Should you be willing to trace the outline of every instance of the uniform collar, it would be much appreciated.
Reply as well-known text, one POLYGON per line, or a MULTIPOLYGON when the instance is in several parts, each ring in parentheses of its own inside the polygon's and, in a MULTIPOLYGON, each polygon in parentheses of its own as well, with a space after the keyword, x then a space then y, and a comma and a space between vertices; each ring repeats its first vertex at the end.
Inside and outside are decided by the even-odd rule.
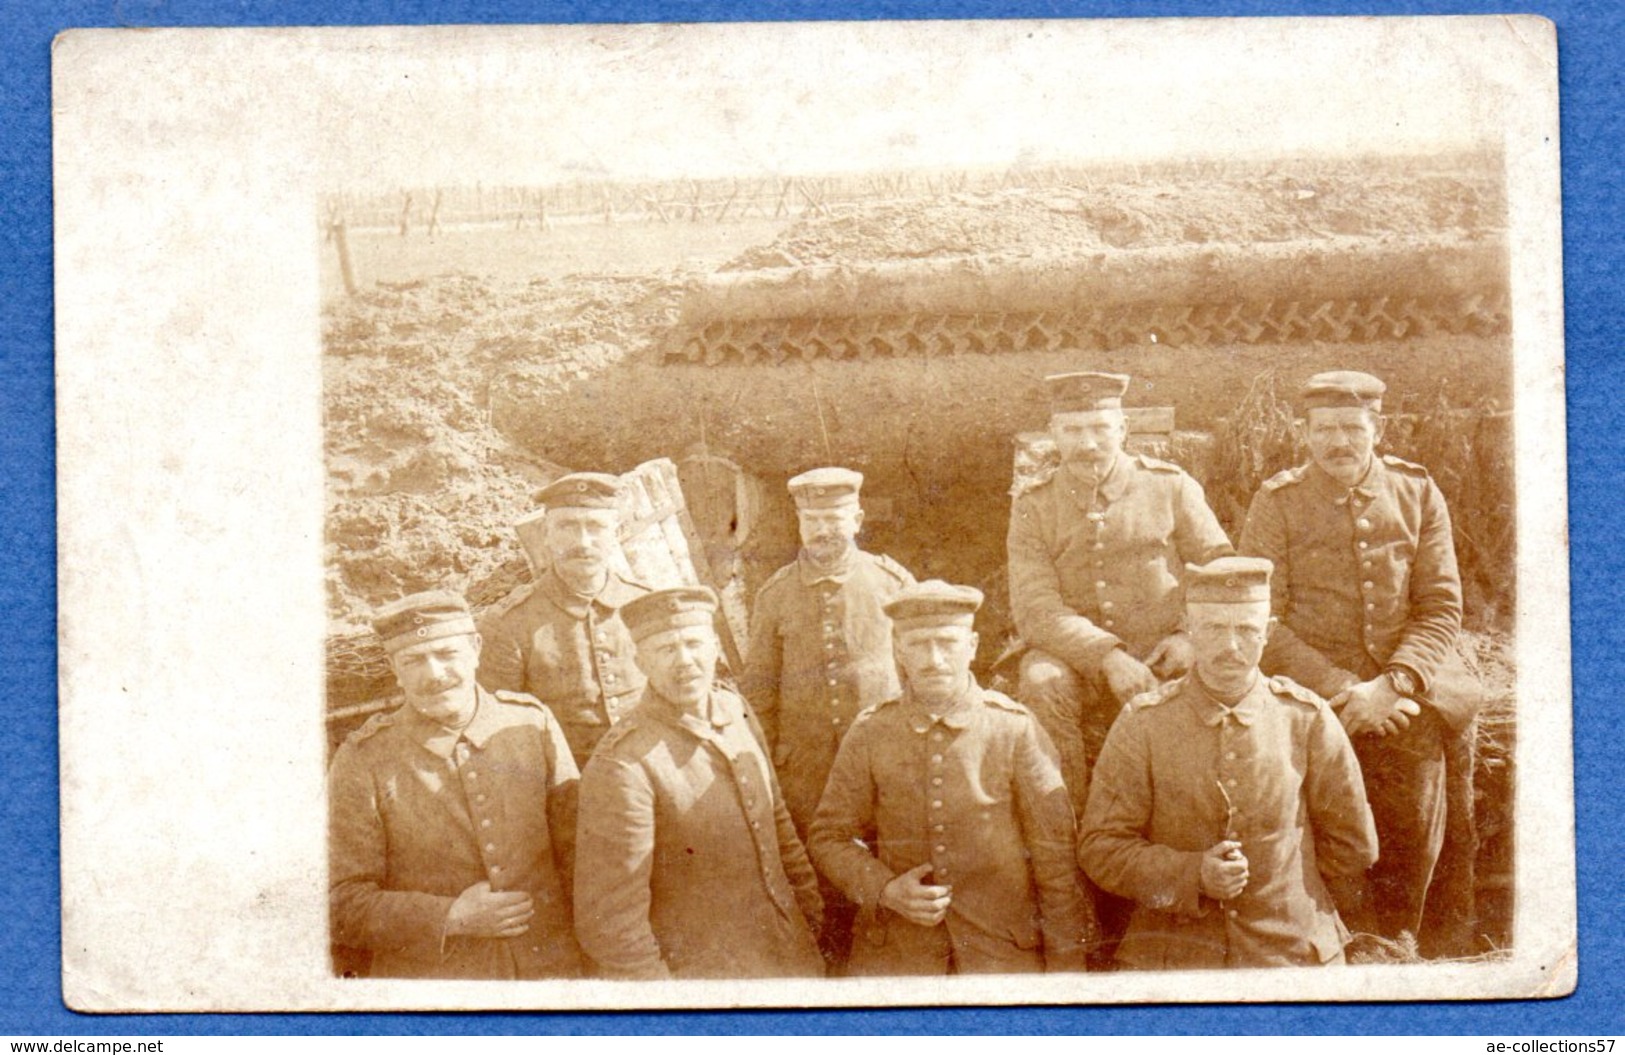
POLYGON ((844 583, 849 576, 856 562, 857 550, 852 546, 835 568, 824 568, 814 563, 803 554, 798 556, 797 563, 800 580, 803 585, 810 586, 826 581, 838 584, 844 583))
POLYGON ((981 689, 975 678, 971 676, 966 687, 943 712, 935 712, 919 701, 905 687, 904 698, 910 726, 917 732, 923 733, 938 722, 956 730, 963 730, 970 724, 975 702, 981 699, 981 689))
POLYGON ((1311 459, 1307 468, 1306 476, 1321 495, 1335 504, 1342 505, 1347 503, 1351 495, 1368 501, 1376 496, 1384 468, 1381 457, 1374 453, 1368 470, 1364 477, 1353 487, 1346 487, 1311 459))
POLYGON ((465 740, 478 749, 483 749, 491 737, 504 726, 499 711, 499 703, 484 689, 476 686, 476 711, 469 724, 461 730, 453 730, 425 718, 413 710, 407 725, 407 732, 426 750, 442 759, 449 759, 459 741, 465 740))
POLYGON ((556 607, 576 619, 585 619, 592 608, 600 617, 607 615, 638 595, 638 591, 625 582, 613 569, 608 572, 604 586, 597 595, 589 599, 574 592, 553 569, 549 569, 538 584, 539 591, 556 607))
POLYGON ((708 701, 708 717, 695 716, 658 693, 651 687, 646 687, 640 709, 653 704, 652 713, 656 713, 668 724, 681 729, 703 740, 717 740, 727 728, 743 715, 730 693, 719 691, 714 685, 708 701))
POLYGON ((1063 465, 1061 474, 1068 489, 1077 503, 1086 507, 1092 504, 1092 497, 1097 496, 1107 502, 1116 501, 1126 490, 1135 472, 1134 457, 1125 451, 1120 451, 1112 466, 1104 478, 1095 483, 1091 475, 1071 465, 1063 465))
POLYGON ((1211 727, 1218 727, 1231 717, 1242 726, 1251 726, 1257 718, 1262 701, 1261 690, 1265 683, 1262 674, 1255 672, 1254 681, 1242 698, 1233 705, 1227 706, 1210 694, 1196 673, 1192 672, 1185 683, 1193 689, 1186 697, 1197 714, 1205 724, 1211 727))

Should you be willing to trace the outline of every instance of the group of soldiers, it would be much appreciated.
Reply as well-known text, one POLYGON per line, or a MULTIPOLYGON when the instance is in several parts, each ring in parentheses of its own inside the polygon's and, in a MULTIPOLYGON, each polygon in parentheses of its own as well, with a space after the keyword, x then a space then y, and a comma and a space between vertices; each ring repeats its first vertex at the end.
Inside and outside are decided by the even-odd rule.
POLYGON ((913 975, 1344 963, 1352 931, 1402 941, 1442 929, 1427 948, 1450 953, 1471 924, 1470 868, 1439 868, 1441 856, 1471 859, 1471 818, 1459 816, 1460 751, 1482 694, 1454 648, 1463 606, 1447 509, 1425 469, 1377 451, 1384 429, 1381 380, 1346 370, 1312 376, 1300 394, 1308 462, 1264 483, 1234 547, 1193 479, 1174 464, 1125 450, 1124 375, 1076 372, 1047 378, 1059 468, 1014 499, 1008 535, 1010 603, 1023 648, 1014 699, 977 682, 977 588, 915 578, 893 559, 860 550, 863 476, 847 468, 818 468, 790 479, 803 548, 759 590, 737 690, 719 672, 718 597, 706 586, 653 590, 616 573, 618 478, 590 472, 564 476, 538 494, 541 511, 517 524, 536 576, 476 622, 463 598, 438 590, 386 605, 374 619, 406 703, 351 734, 330 766, 332 939, 370 953, 372 975, 477 978, 595 977, 625 979, 913 975))

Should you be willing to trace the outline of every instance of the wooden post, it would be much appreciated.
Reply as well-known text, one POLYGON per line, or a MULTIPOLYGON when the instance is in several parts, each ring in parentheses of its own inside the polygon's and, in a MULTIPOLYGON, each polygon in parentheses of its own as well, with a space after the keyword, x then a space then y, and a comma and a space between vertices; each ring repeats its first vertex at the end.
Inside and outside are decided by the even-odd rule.
POLYGON ((356 288, 347 238, 346 225, 343 219, 339 218, 330 225, 330 230, 337 249, 342 278, 346 294, 352 296, 356 294, 356 288))
POLYGON ((433 197, 427 225, 427 233, 431 238, 437 233, 439 225, 438 216, 442 202, 443 190, 437 186, 433 197))

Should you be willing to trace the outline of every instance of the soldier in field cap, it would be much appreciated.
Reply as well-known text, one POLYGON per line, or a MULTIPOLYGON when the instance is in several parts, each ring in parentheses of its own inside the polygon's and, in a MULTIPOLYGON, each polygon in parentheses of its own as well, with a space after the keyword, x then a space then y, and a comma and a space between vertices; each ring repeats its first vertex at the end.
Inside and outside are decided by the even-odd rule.
MULTIPOLYGON (((798 836, 805 840, 841 740, 861 710, 897 695, 898 687, 890 624, 883 607, 915 579, 890 557, 864 552, 855 544, 865 516, 859 500, 864 475, 843 467, 812 468, 790 479, 787 486, 796 504, 802 548, 798 559, 778 570, 756 595, 741 690, 761 722, 798 836)), ((826 913, 819 947, 836 970, 845 962, 850 943, 854 907, 826 884, 824 890, 826 913)))
POLYGON ((1191 663, 1191 644, 1181 629, 1181 583, 1185 566, 1231 553, 1231 544, 1206 502, 1201 486, 1175 464, 1122 450, 1128 432, 1121 401, 1131 379, 1121 374, 1078 372, 1046 377, 1050 403, 1049 429, 1061 459, 1054 476, 1014 499, 1008 536, 1010 602, 1016 627, 1027 649, 1021 661, 1018 697, 1036 713, 1057 746, 1073 803, 1080 814, 1087 791, 1089 767, 1123 701, 1185 673, 1191 663))
POLYGON ((544 508, 519 520, 515 530, 533 568, 533 582, 519 587, 485 614, 482 623, 485 646, 479 670, 479 682, 489 689, 519 691, 535 695, 551 707, 565 731, 578 765, 583 765, 598 739, 635 704, 644 682, 633 660, 632 642, 617 613, 625 603, 649 592, 647 587, 614 571, 610 562, 619 545, 619 478, 604 473, 574 473, 558 478, 535 496, 544 508))
POLYGON ((371 975, 448 978, 530 978, 578 976, 582 964, 573 933, 570 897, 578 772, 558 723, 538 701, 522 694, 488 693, 474 681, 481 643, 467 605, 456 593, 418 593, 380 609, 374 622, 406 701, 399 709, 373 718, 340 747, 329 770, 330 903, 335 943, 372 952, 371 975))
POLYGON ((1462 596, 1449 514, 1442 493, 1423 467, 1375 451, 1383 436, 1383 381, 1356 371, 1333 371, 1309 377, 1301 392, 1301 433, 1311 460, 1266 480, 1252 502, 1242 537, 1242 551, 1275 561, 1274 613, 1280 622, 1261 659, 1265 672, 1284 674, 1327 697, 1356 746, 1381 841, 1382 856, 1371 871, 1363 905, 1350 921, 1356 928, 1394 939, 1407 932, 1419 939, 1424 955, 1470 953, 1473 925, 1470 737, 1483 692, 1455 649, 1462 618, 1462 596))
POLYGON ((1153 969, 1341 964, 1348 936, 1332 894, 1345 888, 1377 857, 1377 841, 1352 746, 1324 699, 1285 678, 1265 678, 1257 668, 1270 627, 1270 561, 1230 556, 1186 571, 1186 625, 1195 650, 1191 673, 1131 700, 1108 735, 1096 769, 1082 826, 1079 859, 1098 886, 1134 901, 1134 913, 1116 956, 1124 966, 1153 969))
POLYGON ((823 975, 823 963, 815 942, 822 911, 815 875, 790 820, 757 726, 740 697, 715 684, 720 645, 714 626, 718 598, 705 586, 657 591, 630 602, 622 611, 647 683, 640 705, 601 740, 583 775, 577 875, 577 935, 596 973, 609 978, 749 978, 823 975))
POLYGON ((1084 971, 1092 928, 1092 912, 1075 860, 1074 820, 1054 748, 1031 712, 1007 697, 979 686, 969 668, 978 646, 973 619, 984 598, 979 590, 934 580, 906 588, 887 604, 903 686, 901 694, 862 713, 840 747, 813 825, 810 848, 820 871, 860 907, 849 972, 866 975, 1084 971))

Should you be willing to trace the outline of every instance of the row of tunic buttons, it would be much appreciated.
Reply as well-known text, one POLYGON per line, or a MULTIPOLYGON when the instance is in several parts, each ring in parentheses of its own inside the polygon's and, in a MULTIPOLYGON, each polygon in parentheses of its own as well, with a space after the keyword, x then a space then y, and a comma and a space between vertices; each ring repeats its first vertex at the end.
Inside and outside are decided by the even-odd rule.
MULTIPOLYGON (((460 771, 462 764, 467 762, 469 752, 467 744, 459 742, 456 755, 460 771)), ((499 864, 490 864, 490 875, 493 886, 499 881, 504 868, 499 864)), ((488 799, 484 792, 475 792, 474 803, 476 807, 484 805, 488 799)), ((468 770, 461 773, 464 780, 470 782, 477 782, 477 771, 468 770)), ((489 829, 492 823, 489 817, 480 817, 480 829, 489 829)), ((495 843, 487 842, 484 847, 487 854, 495 854, 497 848, 495 843)), ((539 954, 541 950, 539 946, 532 944, 530 952, 539 954)))
MULTIPOLYGON (((838 691, 839 683, 836 658, 834 654, 836 646, 835 624, 829 620, 831 604, 827 593, 823 603, 826 619, 823 625, 826 651, 829 655, 826 664, 826 671, 828 686, 832 690, 829 701, 831 707, 839 707, 840 699, 838 691)), ((832 717, 832 725, 838 727, 842 724, 841 717, 837 714, 832 717)))
MULTIPOLYGON (((1101 537, 1105 524, 1105 513, 1088 513, 1087 518, 1095 525, 1096 538, 1090 547, 1092 551, 1101 552, 1105 547, 1101 537)), ((1116 625, 1110 614, 1113 608, 1113 603, 1102 599, 1098 604, 1103 616, 1100 624, 1106 629, 1112 629, 1116 625)), ((1097 558, 1094 565, 1098 573, 1103 572, 1104 566, 1103 558, 1097 558)), ((1105 580, 1101 579, 1095 582, 1096 591, 1104 591, 1107 585, 1105 580)))
MULTIPOLYGON (((948 878, 949 868, 945 860, 941 860, 948 852, 945 844, 939 843, 934 846, 933 861, 933 879, 939 883, 948 878)), ((931 784, 934 789, 933 795, 940 795, 943 782, 940 769, 944 757, 940 750, 934 750, 930 760, 932 768, 931 784)), ((930 802, 932 831, 940 835, 946 830, 940 813, 944 805, 942 798, 933 798, 930 802)), ((930 733, 930 740, 939 745, 943 739, 943 733, 937 728, 930 733)))
MULTIPOLYGON (((1371 596, 1375 583, 1369 578, 1362 581, 1362 592, 1365 596, 1364 607, 1368 615, 1375 610, 1375 603, 1371 596)), ((1362 552, 1368 550, 1368 541, 1362 537, 1357 543, 1357 547, 1362 553, 1361 566, 1364 573, 1369 575, 1373 568, 1373 561, 1362 552)), ((1372 528, 1372 521, 1367 517, 1361 516, 1356 521, 1356 529, 1361 532, 1369 532, 1372 528)), ((1369 638, 1374 632, 1374 626, 1368 621, 1363 628, 1365 633, 1369 638)))
POLYGON ((608 636, 604 630, 599 627, 594 634, 595 653, 600 669, 600 679, 606 690, 617 683, 617 677, 611 665, 614 658, 613 654, 608 648, 608 636))

